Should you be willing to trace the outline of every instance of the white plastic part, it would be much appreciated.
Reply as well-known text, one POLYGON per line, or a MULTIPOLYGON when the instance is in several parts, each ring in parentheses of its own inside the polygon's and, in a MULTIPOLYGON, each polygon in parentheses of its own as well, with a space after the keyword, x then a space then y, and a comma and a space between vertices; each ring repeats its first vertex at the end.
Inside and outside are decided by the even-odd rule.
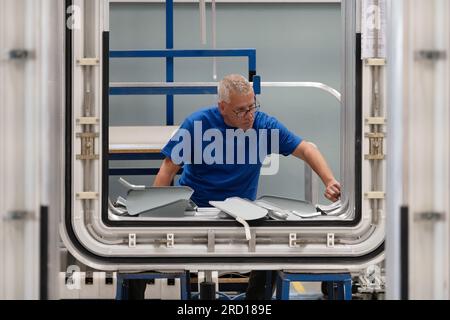
POLYGON ((385 198, 385 193, 383 192, 368 192, 366 193, 365 194, 365 198, 368 199, 378 199, 380 200, 385 198))
POLYGON ((335 234, 333 233, 328 233, 327 236, 327 247, 330 248, 334 248, 335 246, 335 234))
POLYGON ((365 121, 367 125, 386 125, 387 121, 386 118, 382 117, 367 117, 365 121))
POLYGON ((129 237, 128 246, 131 248, 135 248, 136 246, 136 234, 129 234, 128 239, 129 237))
POLYGON ((251 233, 249 224, 241 217, 237 217, 236 220, 237 221, 243 225, 245 230, 246 240, 251 240, 251 233))
POLYGON ((76 198, 79 200, 94 200, 98 199, 99 194, 95 192, 80 192, 76 194, 76 198))
POLYGON ((262 200, 258 200, 254 202, 256 204, 272 212, 270 212, 270 213, 278 218, 278 219, 285 220, 289 217, 289 213, 282 209, 277 207, 274 205, 269 203, 262 200))
POLYGON ((167 244, 167 248, 173 248, 174 246, 174 234, 167 234, 166 236, 167 244))
POLYGON ((95 117, 81 117, 77 119, 77 124, 82 125, 98 125, 99 123, 99 118, 95 117))
POLYGON ((365 64, 368 66, 385 66, 386 64, 386 59, 382 59, 372 58, 371 59, 367 59, 365 60, 365 64))
POLYGON ((260 207, 250 201, 236 197, 226 199, 225 201, 210 201, 209 203, 213 206, 223 211, 236 218, 239 217, 247 221, 263 219, 268 213, 268 210, 260 207))
POLYGON ((290 211, 294 214, 302 218, 306 219, 313 218, 321 216, 321 214, 320 212, 306 213, 300 212, 293 210, 295 211, 290 211))
POLYGON ((341 209, 342 205, 342 201, 340 200, 339 200, 334 203, 330 205, 317 205, 316 208, 326 215, 333 215, 333 213, 337 212, 341 209))
POLYGON ((335 97, 340 103, 341 101, 341 93, 325 84, 316 82, 261 82, 261 87, 308 87, 317 88, 325 91, 329 93, 335 97))
POLYGON ((145 190, 146 187, 143 185, 134 185, 130 183, 121 177, 120 176, 119 181, 120 183, 127 188, 131 190, 145 190))
POLYGON ((295 248, 300 246, 297 243, 297 235, 296 233, 293 233, 289 234, 289 247, 291 248, 295 248))
POLYGON ((81 66, 95 66, 99 64, 99 59, 97 58, 82 58, 84 59, 79 59, 77 60, 77 64, 81 66))

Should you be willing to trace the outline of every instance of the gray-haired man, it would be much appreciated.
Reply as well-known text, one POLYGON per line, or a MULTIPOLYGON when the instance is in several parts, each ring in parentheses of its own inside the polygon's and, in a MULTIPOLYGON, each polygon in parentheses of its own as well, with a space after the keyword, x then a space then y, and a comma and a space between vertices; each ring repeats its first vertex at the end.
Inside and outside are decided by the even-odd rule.
MULTIPOLYGON (((200 207, 209 206, 209 201, 222 201, 231 197, 240 197, 255 201, 260 173, 265 155, 276 153, 286 156, 292 155, 307 162, 312 169, 319 175, 326 188, 325 197, 334 202, 340 198, 341 188, 319 150, 290 131, 275 118, 259 111, 259 107, 251 84, 241 75, 232 74, 225 77, 220 83, 218 89, 218 105, 197 111, 184 120, 178 132, 161 151, 166 157, 154 182, 154 186, 169 186, 182 166, 183 172, 177 184, 191 187, 195 191, 191 199, 200 207), (265 133, 265 137, 277 137, 278 141, 266 141, 262 143, 261 133, 265 133), (236 143, 236 138, 239 134, 249 138, 236 143), (203 138, 205 134, 209 138, 200 140, 194 137, 200 133, 203 138), (185 148, 180 148, 181 143, 185 148), (258 157, 253 157, 255 152, 258 157), (257 138, 252 140, 252 136, 257 138)), ((264 299, 265 271, 252 273, 246 299, 264 299)))

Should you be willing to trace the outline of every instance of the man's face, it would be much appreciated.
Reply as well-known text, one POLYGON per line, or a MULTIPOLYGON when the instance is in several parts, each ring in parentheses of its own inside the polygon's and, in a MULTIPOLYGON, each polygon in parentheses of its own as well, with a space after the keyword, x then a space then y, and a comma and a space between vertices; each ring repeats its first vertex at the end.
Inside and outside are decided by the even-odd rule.
POLYGON ((222 102, 219 103, 219 109, 223 117, 226 124, 232 127, 241 129, 245 131, 253 127, 255 116, 255 97, 253 91, 247 95, 240 95, 233 93, 230 94, 230 103, 222 102))

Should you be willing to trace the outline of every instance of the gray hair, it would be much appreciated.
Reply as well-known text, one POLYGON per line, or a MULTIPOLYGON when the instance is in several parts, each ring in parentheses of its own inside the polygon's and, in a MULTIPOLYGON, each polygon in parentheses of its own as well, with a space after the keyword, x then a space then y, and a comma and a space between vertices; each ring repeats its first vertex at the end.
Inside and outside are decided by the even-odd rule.
POLYGON ((241 95, 247 95, 253 92, 253 88, 249 81, 241 75, 237 74, 232 74, 225 77, 219 82, 218 89, 218 101, 223 102, 230 103, 230 92, 235 93, 241 95))

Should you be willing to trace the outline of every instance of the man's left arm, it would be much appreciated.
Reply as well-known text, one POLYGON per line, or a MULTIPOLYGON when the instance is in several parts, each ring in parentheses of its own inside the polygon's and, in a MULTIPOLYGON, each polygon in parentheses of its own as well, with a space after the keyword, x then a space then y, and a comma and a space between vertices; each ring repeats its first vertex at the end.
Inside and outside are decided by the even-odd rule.
POLYGON ((338 201, 341 195, 341 187, 334 177, 334 176, 326 161, 318 149, 312 144, 306 141, 302 141, 297 147, 292 154, 296 157, 306 162, 319 176, 323 182, 326 188, 325 194, 324 194, 327 199, 334 202, 338 201))

